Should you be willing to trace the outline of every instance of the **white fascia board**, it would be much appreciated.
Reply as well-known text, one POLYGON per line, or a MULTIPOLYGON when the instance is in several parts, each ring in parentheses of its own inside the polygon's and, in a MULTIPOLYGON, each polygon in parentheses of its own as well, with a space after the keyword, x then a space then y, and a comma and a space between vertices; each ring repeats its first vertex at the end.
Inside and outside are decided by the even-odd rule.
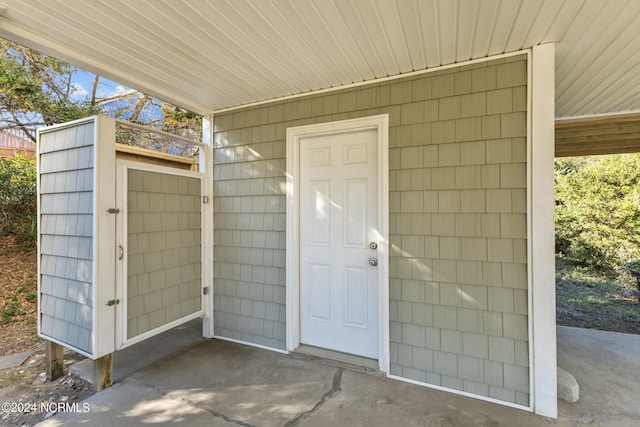
POLYGON ((626 110, 617 112, 601 113, 593 114, 577 116, 569 116, 556 118, 555 121, 556 124, 565 123, 575 123, 608 119, 624 118, 629 117, 640 116, 640 110, 626 110))

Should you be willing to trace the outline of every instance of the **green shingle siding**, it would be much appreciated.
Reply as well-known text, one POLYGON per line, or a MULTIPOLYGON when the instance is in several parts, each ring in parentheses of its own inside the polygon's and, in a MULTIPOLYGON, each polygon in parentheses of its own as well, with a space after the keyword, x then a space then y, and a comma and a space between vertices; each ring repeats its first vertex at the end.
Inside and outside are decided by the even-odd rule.
POLYGON ((527 59, 523 56, 426 74, 225 113, 214 117, 215 133, 215 334, 285 350, 285 276, 284 265, 285 233, 285 140, 288 127, 387 113, 389 117, 390 331, 391 374, 528 406, 529 377, 527 313, 526 114, 527 59))

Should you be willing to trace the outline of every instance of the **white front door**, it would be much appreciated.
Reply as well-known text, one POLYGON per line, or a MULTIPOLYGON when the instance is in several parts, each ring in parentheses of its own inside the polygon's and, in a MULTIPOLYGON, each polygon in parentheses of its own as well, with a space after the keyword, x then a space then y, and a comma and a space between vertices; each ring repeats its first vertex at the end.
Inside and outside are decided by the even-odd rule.
POLYGON ((377 258, 378 233, 377 146, 377 129, 367 129, 340 133, 300 137, 300 208, 299 240, 300 262, 300 343, 376 359, 378 358, 378 316, 379 292, 377 267, 369 264, 377 258))

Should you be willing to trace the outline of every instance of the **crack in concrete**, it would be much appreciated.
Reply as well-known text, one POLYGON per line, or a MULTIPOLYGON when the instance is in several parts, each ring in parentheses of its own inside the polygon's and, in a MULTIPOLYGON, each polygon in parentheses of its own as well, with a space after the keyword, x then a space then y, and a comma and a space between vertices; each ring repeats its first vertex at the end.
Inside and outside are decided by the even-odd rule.
POLYGON ((214 416, 222 419, 228 422, 239 425, 245 427, 256 427, 251 424, 245 423, 241 421, 237 420, 235 420, 215 411, 208 409, 208 408, 193 404, 196 406, 208 412, 214 416))
POLYGON ((133 377, 128 377, 131 379, 141 384, 146 387, 151 389, 164 396, 177 400, 184 402, 209 413, 215 417, 222 419, 227 422, 235 424, 240 426, 247 427, 257 427, 253 425, 246 423, 242 421, 233 419, 223 414, 216 411, 210 409, 205 406, 201 405, 186 398, 177 396, 171 396, 163 389, 159 387, 152 384, 147 383, 137 378, 133 377))
MULTIPOLYGON (((220 418, 230 423, 238 425, 245 427, 256 427, 251 424, 245 423, 241 421, 237 420, 235 420, 215 411, 209 409, 205 407, 202 407, 198 405, 194 405, 208 412, 214 416, 218 418, 220 418)), ((185 401, 189 402, 188 400, 185 401)))
POLYGON ((284 427, 294 427, 304 420, 310 417, 317 412, 323 407, 327 400, 337 395, 341 390, 342 375, 344 371, 344 368, 338 368, 333 377, 331 389, 324 394, 311 410, 297 414, 294 418, 286 423, 284 427))

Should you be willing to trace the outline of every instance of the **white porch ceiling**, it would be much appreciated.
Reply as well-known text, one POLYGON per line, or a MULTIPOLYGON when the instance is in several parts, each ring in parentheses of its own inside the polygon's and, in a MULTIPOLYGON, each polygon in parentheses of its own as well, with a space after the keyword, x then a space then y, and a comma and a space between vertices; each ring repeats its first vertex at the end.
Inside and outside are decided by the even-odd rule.
POLYGON ((636 0, 135 0, 0 0, 0 5, 6 8, 0 15, 0 36, 37 49, 127 85, 201 113, 426 69, 523 49, 545 43, 556 42, 556 117, 600 115, 640 111, 640 1, 636 0))

